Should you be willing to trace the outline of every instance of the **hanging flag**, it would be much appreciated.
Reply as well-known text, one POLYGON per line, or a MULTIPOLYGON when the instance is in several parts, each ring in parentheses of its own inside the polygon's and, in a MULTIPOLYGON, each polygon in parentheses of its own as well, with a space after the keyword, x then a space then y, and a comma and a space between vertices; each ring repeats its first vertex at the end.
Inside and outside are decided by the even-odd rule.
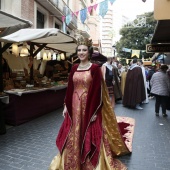
POLYGON ((84 23, 87 17, 87 8, 83 8, 85 9, 80 10, 80 19, 82 23, 84 23))
POLYGON ((62 22, 66 21, 65 20, 65 16, 62 16, 62 22))
POLYGON ((136 55, 139 59, 140 54, 140 50, 132 50, 131 58, 136 55))
POLYGON ((127 52, 131 52, 131 49, 126 48, 122 48, 122 51, 127 52))
POLYGON ((75 15, 78 16, 79 12, 78 10, 76 13, 75 11, 75 15))
POLYGON ((88 9, 89 14, 90 14, 93 8, 93 6, 89 6, 88 9))
POLYGON ((72 18, 71 15, 72 14, 70 14, 66 16, 66 24, 69 25, 69 23, 70 23, 72 18))
POLYGON ((112 6, 112 4, 117 0, 109 0, 112 6))
POLYGON ((93 5, 93 10, 94 8, 95 12, 98 6, 98 4, 94 4, 96 5, 93 5))
POLYGON ((104 17, 106 14, 108 10, 108 0, 106 0, 100 3, 99 11, 99 15, 101 15, 104 19, 104 17))
POLYGON ((63 28, 62 28, 64 33, 66 33, 66 25, 64 21, 63 24, 63 28))

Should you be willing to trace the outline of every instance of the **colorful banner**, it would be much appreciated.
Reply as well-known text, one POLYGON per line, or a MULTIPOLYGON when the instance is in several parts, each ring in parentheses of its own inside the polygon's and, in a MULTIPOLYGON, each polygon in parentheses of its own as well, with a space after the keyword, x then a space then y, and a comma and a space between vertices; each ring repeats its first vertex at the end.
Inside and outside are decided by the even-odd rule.
POLYGON ((88 9, 89 14, 90 14, 93 8, 93 6, 89 6, 88 9))
POLYGON ((139 59, 140 54, 140 50, 132 50, 131 58, 136 55, 139 59))
POLYGON ((131 49, 126 48, 122 48, 122 51, 127 52, 131 52, 131 49))
POLYGON ((72 18, 71 14, 70 14, 66 16, 66 24, 69 25, 69 23, 70 23, 72 18))
POLYGON ((80 19, 82 23, 84 23, 87 17, 87 8, 83 9, 80 11, 80 19))
POLYGON ((75 15, 78 16, 79 12, 78 10, 76 13, 75 11, 75 15))
MULTIPOLYGON (((92 13, 90 12, 94 9, 96 12, 98 5, 100 5, 99 14, 100 15, 103 17, 105 16, 108 10, 108 1, 110 1, 111 5, 117 0, 105 0, 101 2, 92 6, 90 6, 79 11, 72 13, 73 16, 75 14, 78 18, 79 12, 80 14, 80 19, 83 24, 87 18, 87 12, 92 13)), ((70 14, 66 16, 62 16, 62 22, 64 22, 66 18, 66 23, 68 25, 70 22, 72 18, 70 14)))
POLYGON ((98 4, 95 4, 93 7, 94 11, 95 9, 95 12, 98 6, 98 4))
POLYGON ((115 1, 116 0, 109 0, 111 4, 112 5, 115 1))
POLYGON ((101 1, 99 8, 99 15, 101 15, 104 19, 104 17, 106 14, 108 10, 108 1, 107 0, 102 2, 101 1))
POLYGON ((62 16, 62 22, 64 22, 66 17, 64 16, 62 16))

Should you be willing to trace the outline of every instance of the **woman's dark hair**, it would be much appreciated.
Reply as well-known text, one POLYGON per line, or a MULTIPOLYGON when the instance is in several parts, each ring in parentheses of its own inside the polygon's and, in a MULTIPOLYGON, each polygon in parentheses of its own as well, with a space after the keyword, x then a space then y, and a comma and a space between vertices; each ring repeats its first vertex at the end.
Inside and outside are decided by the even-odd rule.
POLYGON ((132 63, 133 61, 133 65, 135 63, 137 63, 137 59, 135 59, 137 58, 133 59, 132 63))
POLYGON ((167 71, 168 67, 167 65, 161 65, 160 69, 165 72, 167 71))

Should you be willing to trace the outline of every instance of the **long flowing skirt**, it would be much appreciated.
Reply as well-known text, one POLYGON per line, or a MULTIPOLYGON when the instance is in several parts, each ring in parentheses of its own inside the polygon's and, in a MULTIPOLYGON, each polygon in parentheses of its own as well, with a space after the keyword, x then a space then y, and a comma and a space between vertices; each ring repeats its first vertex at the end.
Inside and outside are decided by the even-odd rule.
POLYGON ((90 157, 87 157, 85 163, 81 164, 81 143, 82 145, 81 127, 83 122, 86 102, 87 97, 87 93, 84 93, 80 96, 76 93, 73 94, 73 125, 70 132, 64 147, 64 150, 61 155, 60 152, 52 161, 49 170, 125 170, 127 169, 125 165, 115 157, 130 153, 132 148, 132 139, 134 130, 134 126, 135 122, 134 119, 126 117, 116 117, 111 106, 109 97, 106 91, 106 85, 102 89, 102 98, 103 102, 102 111, 102 122, 103 134, 100 151, 99 160, 97 167, 93 167, 90 161, 90 157))

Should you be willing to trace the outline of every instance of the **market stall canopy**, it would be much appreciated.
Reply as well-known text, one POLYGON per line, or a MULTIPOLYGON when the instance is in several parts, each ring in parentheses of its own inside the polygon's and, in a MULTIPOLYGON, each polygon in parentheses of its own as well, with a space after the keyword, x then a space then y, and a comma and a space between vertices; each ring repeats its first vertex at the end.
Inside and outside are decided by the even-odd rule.
POLYGON ((157 23, 153 37, 151 41, 152 44, 161 43, 170 43, 170 20, 159 20, 157 23))
POLYGON ((0 38, 1 37, 14 33, 14 32, 19 30, 20 29, 31 27, 33 25, 32 22, 28 21, 29 20, 22 19, 12 15, 0 10, 0 32, 1 30, 0 34, 0 38))
POLYGON ((57 50, 66 52, 67 53, 74 53, 77 45, 76 43, 76 39, 73 37, 69 36, 69 35, 64 33, 60 30, 55 28, 50 28, 46 29, 22 29, 14 33, 0 38, 0 41, 8 43, 16 43, 27 42, 31 42, 37 44, 47 44, 46 47, 52 48, 57 50))

